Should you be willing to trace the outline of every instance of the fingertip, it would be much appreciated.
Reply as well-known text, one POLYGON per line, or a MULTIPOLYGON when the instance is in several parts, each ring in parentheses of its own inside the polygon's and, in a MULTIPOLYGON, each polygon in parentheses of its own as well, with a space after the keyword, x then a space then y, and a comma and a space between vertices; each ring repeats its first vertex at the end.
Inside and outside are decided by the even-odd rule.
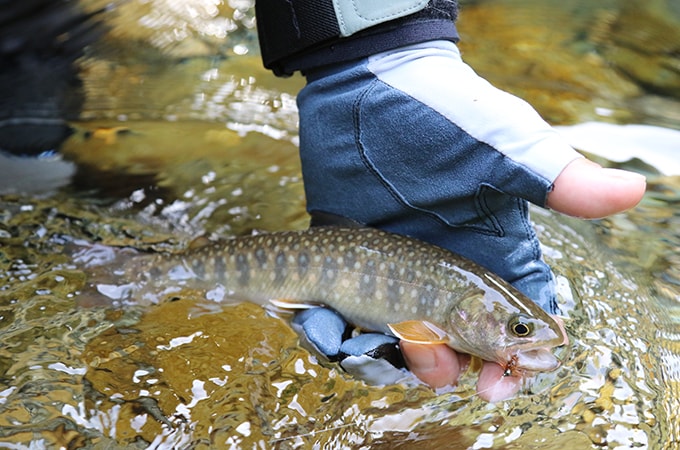
POLYGON ((460 371, 460 364, 457 353, 448 346, 441 344, 418 344, 401 340, 400 345, 407 366, 414 375, 432 388, 438 388, 455 385, 459 377, 460 371))
POLYGON ((479 397, 491 403, 507 400, 517 394, 521 386, 521 378, 512 376, 505 376, 503 367, 495 363, 489 362, 484 362, 478 378, 477 389, 479 397))
POLYGON ((609 168, 602 168, 603 178, 610 184, 612 195, 608 197, 616 203, 612 207, 617 212, 624 211, 634 207, 640 202, 646 191, 646 177, 639 173, 625 170, 609 168))
POLYGON ((555 180, 553 190, 548 194, 547 206, 555 210, 569 215, 589 219, 600 218, 627 210, 638 204, 644 195, 646 188, 646 178, 638 173, 618 169, 604 168, 594 162, 581 158, 571 162, 555 180))

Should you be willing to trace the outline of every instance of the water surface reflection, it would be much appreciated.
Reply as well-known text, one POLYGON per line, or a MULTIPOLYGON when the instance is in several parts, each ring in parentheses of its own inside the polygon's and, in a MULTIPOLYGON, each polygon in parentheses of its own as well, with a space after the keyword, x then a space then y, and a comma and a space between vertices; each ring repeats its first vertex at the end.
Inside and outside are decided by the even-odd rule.
MULTIPOLYGON (((438 395, 421 386, 369 387, 317 359, 299 345, 285 318, 273 317, 252 304, 218 305, 206 301, 204 293, 185 289, 158 306, 118 306, 88 297, 86 274, 69 257, 74 239, 146 251, 180 251, 199 235, 215 239, 251 232, 305 227, 307 220, 297 154, 295 96, 302 79, 276 80, 262 69, 256 51, 250 1, 121 2, 110 18, 112 31, 82 64, 88 102, 75 135, 64 145, 64 156, 80 164, 73 184, 49 195, 6 194, 0 199, 0 440, 5 446, 140 448, 313 448, 645 448, 678 448, 680 399, 680 180, 651 173, 649 192, 638 209, 598 222, 582 222, 535 209, 534 217, 547 258, 560 278, 561 302, 571 340, 568 360, 559 371, 536 378, 520 397, 491 406, 474 397, 472 372, 456 390, 438 395)), ((680 129, 676 75, 678 39, 670 38, 680 15, 674 3, 660 0, 633 7, 626 3, 508 1, 466 1, 460 23, 466 60, 491 81, 528 99, 553 123, 566 124, 591 120, 646 123, 680 129), (630 63, 659 70, 632 74, 630 63), (635 30, 635 42, 622 30, 635 30)))

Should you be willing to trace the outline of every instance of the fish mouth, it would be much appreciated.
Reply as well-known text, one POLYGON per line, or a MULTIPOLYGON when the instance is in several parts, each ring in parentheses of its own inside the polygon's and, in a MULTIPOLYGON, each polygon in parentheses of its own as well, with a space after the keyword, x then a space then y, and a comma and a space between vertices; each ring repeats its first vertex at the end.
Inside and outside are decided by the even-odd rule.
POLYGON ((548 349, 540 348, 539 349, 523 350, 518 351, 513 358, 515 367, 521 369, 529 371, 544 372, 554 371, 561 365, 561 361, 548 349))

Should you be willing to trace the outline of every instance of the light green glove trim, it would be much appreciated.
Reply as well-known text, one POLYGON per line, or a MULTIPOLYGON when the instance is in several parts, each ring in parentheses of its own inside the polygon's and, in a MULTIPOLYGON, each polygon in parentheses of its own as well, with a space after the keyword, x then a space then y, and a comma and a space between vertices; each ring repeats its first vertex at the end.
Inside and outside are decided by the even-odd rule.
POLYGON ((341 34, 344 37, 351 35, 359 31, 384 22, 409 15, 425 8, 430 0, 332 0, 341 34))

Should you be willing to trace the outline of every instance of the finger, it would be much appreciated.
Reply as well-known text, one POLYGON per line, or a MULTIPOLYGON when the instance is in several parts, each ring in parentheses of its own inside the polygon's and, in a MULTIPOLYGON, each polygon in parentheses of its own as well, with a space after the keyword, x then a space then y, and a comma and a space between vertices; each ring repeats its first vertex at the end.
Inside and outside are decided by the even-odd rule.
POLYGON ((548 194, 547 206, 557 211, 573 216, 584 218, 599 218, 627 210, 635 206, 641 199, 644 194, 646 186, 646 181, 644 176, 640 174, 623 170, 604 168, 595 163, 584 158, 580 158, 573 161, 562 171, 555 181, 553 190, 548 194))
POLYGON ((461 360, 456 352, 446 345, 440 344, 418 344, 401 340, 400 345, 407 366, 412 373, 422 381, 431 387, 436 388, 454 385, 457 383, 461 369, 461 360))
POLYGON ((519 391, 521 384, 521 378, 510 376, 504 376, 505 369, 496 363, 485 361, 480 372, 477 385, 477 390, 480 397, 485 400, 492 403, 508 399, 512 397, 519 391))

